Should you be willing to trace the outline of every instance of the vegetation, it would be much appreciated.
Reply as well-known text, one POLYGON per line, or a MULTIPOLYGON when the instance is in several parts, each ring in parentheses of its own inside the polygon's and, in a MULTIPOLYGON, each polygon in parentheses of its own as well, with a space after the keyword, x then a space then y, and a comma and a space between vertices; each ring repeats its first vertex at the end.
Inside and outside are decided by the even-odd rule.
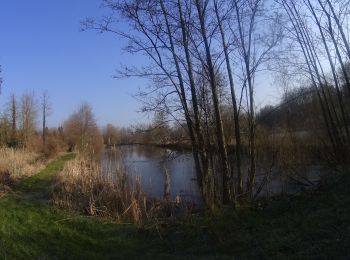
POLYGON ((63 127, 66 139, 69 146, 70 151, 76 150, 84 154, 89 155, 98 154, 102 148, 102 138, 92 111, 92 109, 87 103, 83 103, 76 112, 71 115, 69 119, 65 122, 63 127))
POLYGON ((16 150, 12 148, 6 148, 2 147, 4 148, 0 148, 0 195, 2 190, 9 190, 10 186, 17 182, 22 178, 30 176, 37 172, 41 168, 43 167, 43 162, 39 156, 39 155, 33 152, 29 152, 24 150, 16 150))
POLYGON ((43 93, 44 99, 41 108, 37 107, 37 100, 34 93, 24 93, 21 97, 19 102, 15 94, 11 94, 0 118, 0 143, 1 147, 11 147, 15 149, 23 149, 29 152, 33 152, 44 155, 45 157, 50 158, 55 157, 60 152, 66 150, 66 145, 64 141, 63 132, 61 127, 49 129, 46 126, 46 121, 50 111, 48 93, 43 93), (39 112, 42 112, 42 121, 43 125, 42 132, 38 130, 37 125, 39 112))
POLYGON ((350 183, 350 85, 349 0, 177 0, 102 0, 107 14, 101 18, 89 18, 82 22, 82 29, 111 33, 127 41, 125 49, 129 54, 146 56, 148 62, 140 62, 140 67, 120 67, 117 77, 139 77, 149 79, 151 84, 136 95, 143 102, 142 111, 152 113, 154 117, 150 123, 123 128, 109 124, 101 130, 90 105, 84 102, 57 128, 47 128, 47 120, 52 111, 48 92, 43 92, 39 103, 33 91, 18 96, 11 94, 0 118, 0 258, 10 259, 27 258, 59 259, 132 258, 215 258, 329 258, 346 259, 350 254, 350 191, 346 188, 350 183), (143 192, 139 179, 129 179, 127 168, 121 167, 112 172, 102 171, 100 157, 106 147, 115 152, 122 144, 140 144, 187 147, 191 152, 198 186, 204 206, 200 208, 188 208, 177 198, 170 198, 170 173, 164 164, 164 198, 150 198, 143 192), (257 107, 256 94, 259 84, 270 76, 282 87, 283 93, 278 103, 257 107), (295 183, 305 191, 295 195, 273 194, 273 184, 278 179, 295 183), (316 181, 308 177, 315 167, 317 172, 316 181))
POLYGON ((56 177, 54 185, 52 198, 53 202, 56 206, 91 215, 103 216, 128 217, 132 218, 136 223, 148 217, 147 204, 146 196, 142 193, 139 181, 133 184, 122 169, 116 170, 115 174, 103 174, 98 163, 89 161, 82 157, 79 157, 67 163, 62 172, 56 177))
POLYGON ((79 216, 73 213, 58 210, 48 205, 48 199, 49 189, 54 177, 63 167, 65 162, 73 157, 71 155, 65 155, 52 162, 43 170, 36 175, 22 181, 13 192, 0 199, 0 216, 1 230, 0 257, 6 259, 32 259, 39 258, 80 259, 91 259, 117 256, 121 257, 126 256, 136 256, 137 252, 135 249, 139 246, 139 240, 127 237, 133 229, 127 225, 117 225, 110 221, 97 220, 79 216), (126 250, 119 250, 124 247, 126 250))
POLYGON ((65 162, 71 159, 73 155, 65 155, 51 163, 36 175, 23 180, 13 192, 0 199, 0 250, 0 257, 6 259, 35 259, 39 258, 78 259, 100 259, 139 258, 141 254, 144 259, 161 259, 165 258, 176 259, 209 258, 224 259, 235 257, 240 258, 271 258, 275 259, 328 258, 345 259, 350 253, 348 248, 350 223, 349 219, 350 209, 348 185, 350 181, 347 176, 338 176, 336 181, 328 182, 324 190, 304 193, 295 197, 279 197, 269 202, 260 201, 253 205, 240 207, 235 210, 228 209, 208 214, 199 213, 172 221, 164 221, 160 219, 156 222, 146 223, 137 226, 124 220, 117 221, 107 218, 96 218, 86 217, 50 206, 48 202, 49 187, 57 173, 62 170, 65 162))
MULTIPOLYGON (((265 156, 257 145, 262 121, 257 122, 257 117, 267 112, 267 107, 259 114, 255 102, 255 94, 258 83, 267 74, 274 74, 286 87, 286 99, 291 88, 300 87, 312 90, 312 101, 309 94, 300 90, 300 97, 294 101, 305 104, 294 108, 289 103, 287 112, 282 109, 278 123, 283 127, 282 132, 296 131, 291 122, 298 113, 318 113, 303 127, 308 133, 315 125, 320 129, 317 133, 321 141, 317 144, 319 150, 329 152, 322 160, 344 168, 348 167, 349 119, 349 73, 347 69, 349 62, 349 42, 345 34, 348 3, 343 1, 280 0, 272 1, 255 0, 248 2, 237 0, 195 1, 115 1, 107 0, 103 3, 110 15, 99 19, 87 19, 82 25, 84 29, 91 29, 114 34, 127 40, 126 50, 133 54, 147 55, 150 64, 139 67, 122 67, 119 71, 119 76, 148 78, 152 83, 148 90, 139 92, 139 98, 144 101, 144 111, 152 111, 155 115, 155 123, 161 118, 163 123, 147 126, 144 136, 151 137, 147 132, 154 132, 158 142, 169 142, 170 138, 164 139, 162 134, 167 132, 169 118, 183 128, 192 151, 200 189, 207 206, 213 207, 236 202, 238 198, 254 198, 257 187, 257 174, 261 163, 257 159, 265 156), (119 21, 126 22, 130 28, 120 26, 119 21)), ((265 134, 273 139, 275 129, 265 127, 265 134)), ((294 134, 294 142, 306 141, 294 134)), ((310 145, 316 144, 312 139, 310 145)), ((276 146, 271 142, 270 147, 276 146)))

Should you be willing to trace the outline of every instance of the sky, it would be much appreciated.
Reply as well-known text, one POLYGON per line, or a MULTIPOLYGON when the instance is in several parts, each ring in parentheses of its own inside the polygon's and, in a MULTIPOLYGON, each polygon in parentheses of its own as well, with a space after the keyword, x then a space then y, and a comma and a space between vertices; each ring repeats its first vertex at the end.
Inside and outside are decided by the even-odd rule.
POLYGON ((148 82, 132 79, 116 79, 112 77, 120 64, 126 61, 133 63, 137 62, 138 57, 131 57, 122 51, 123 43, 113 35, 107 34, 99 34, 93 31, 81 32, 80 27, 80 21, 87 17, 102 15, 106 11, 100 8, 101 0, 30 0, 0 0, 0 64, 2 68, 1 76, 4 81, 0 98, 0 111, 2 110, 11 92, 18 96, 27 92, 34 92, 36 96, 40 96, 43 91, 47 90, 52 106, 52 113, 48 120, 48 126, 59 126, 83 102, 88 102, 92 107, 99 125, 110 123, 121 126, 127 126, 144 121, 145 115, 137 112, 140 108, 140 104, 133 96, 139 88, 144 86, 148 82))
MULTIPOLYGON (((127 126, 145 122, 148 118, 145 114, 139 113, 141 105, 133 96, 139 88, 145 87, 148 83, 142 80, 132 79, 117 79, 113 78, 116 69, 122 64, 137 64, 142 61, 142 56, 130 56, 121 49, 125 43, 115 36, 110 34, 100 34, 94 31, 81 32, 80 27, 80 21, 88 17, 97 17, 103 15, 106 11, 101 7, 101 0, 0 0, 0 64, 2 68, 1 76, 4 81, 0 98, 0 111, 2 111, 10 94, 15 93, 18 97, 23 93, 34 92, 38 98, 45 89, 49 95, 52 106, 52 113, 48 119, 48 126, 53 127, 61 125, 78 107, 82 102, 88 102, 92 107, 98 123, 102 126, 111 123, 118 126, 127 126)), ((268 94, 268 86, 264 86, 259 92, 258 104, 263 103, 272 98, 268 94)))

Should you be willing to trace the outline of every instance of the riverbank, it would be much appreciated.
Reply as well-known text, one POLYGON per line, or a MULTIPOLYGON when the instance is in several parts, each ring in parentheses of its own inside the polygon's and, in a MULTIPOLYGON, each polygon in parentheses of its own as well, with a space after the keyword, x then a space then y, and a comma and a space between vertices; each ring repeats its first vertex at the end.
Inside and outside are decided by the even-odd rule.
POLYGON ((109 219, 88 217, 55 208, 50 204, 50 185, 54 177, 73 156, 69 153, 51 162, 39 173, 22 181, 8 194, 0 199, 0 259, 141 259, 190 259, 197 258, 223 259, 240 258, 305 259, 346 259, 350 254, 350 192, 349 188, 350 178, 346 176, 338 176, 336 181, 328 183, 318 190, 294 196, 275 197, 272 201, 266 202, 262 201, 252 206, 241 206, 235 210, 228 208, 215 213, 200 213, 177 219, 160 219, 137 225, 126 220, 120 221, 109 219))
POLYGON ((192 147, 191 144, 187 143, 168 143, 164 144, 154 143, 118 143, 120 144, 112 145, 105 145, 105 148, 111 148, 117 146, 128 146, 137 145, 149 147, 154 147, 165 148, 177 151, 183 151, 190 152, 192 151, 192 147))

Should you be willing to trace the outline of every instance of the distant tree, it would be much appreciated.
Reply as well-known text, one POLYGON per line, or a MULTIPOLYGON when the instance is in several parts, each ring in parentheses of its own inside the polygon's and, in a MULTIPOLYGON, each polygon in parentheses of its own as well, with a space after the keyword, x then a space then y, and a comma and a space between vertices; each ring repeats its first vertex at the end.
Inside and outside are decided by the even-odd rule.
POLYGON ((64 124, 63 128, 67 143, 68 143, 70 150, 74 150, 75 149, 83 154, 87 155, 91 155, 98 154, 102 148, 103 144, 102 136, 96 122, 96 120, 91 107, 88 103, 83 103, 76 112, 74 112, 64 124))
POLYGON ((120 141, 121 140, 120 133, 119 129, 111 124, 107 124, 107 126, 103 129, 103 133, 104 143, 107 145, 111 145, 118 144, 120 141))
POLYGON ((18 106, 16 98, 14 94, 11 94, 9 97, 7 102, 6 102, 4 110, 0 120, 1 122, 0 137, 2 145, 6 145, 11 147, 15 147, 18 145, 19 141, 18 128, 17 130, 18 114, 19 114, 18 110, 18 106))
POLYGON ((257 124, 260 124, 265 126, 271 128, 275 127, 276 122, 275 121, 276 114, 275 107, 271 105, 267 105, 263 107, 262 107, 257 115, 257 124))
MULTIPOLYGON (((1 93, 2 88, 1 88, 3 81, 2 77, 0 76, 0 95, 1 93)), ((0 75, 1 75, 2 69, 0 65, 0 75)))
POLYGON ((49 116, 52 111, 51 105, 49 101, 49 96, 46 90, 42 94, 41 99, 41 103, 42 121, 42 134, 43 148, 45 149, 46 140, 47 128, 46 124, 47 116, 49 116))
POLYGON ((6 145, 8 145, 9 138, 10 132, 10 125, 7 117, 6 116, 2 116, 0 119, 0 144, 1 146, 6 145))
MULTIPOLYGON (((350 98, 350 94, 349 87, 347 87, 347 84, 349 84, 346 79, 346 78, 343 73, 343 71, 342 69, 338 69, 338 71, 340 83, 342 87, 342 91, 344 94, 345 98, 350 98)), ((350 61, 346 63, 345 63, 344 67, 347 75, 350 75, 350 61)), ((348 103, 347 105, 349 105, 348 103)))
POLYGON ((343 17, 348 16, 345 10, 348 10, 349 5, 349 1, 319 0, 315 1, 307 0, 276 0, 284 10, 287 18, 284 24, 288 29, 288 39, 293 42, 294 48, 289 48, 297 52, 298 56, 302 56, 302 60, 298 61, 298 66, 294 62, 294 66, 299 71, 298 75, 303 74, 311 83, 317 96, 328 138, 323 140, 329 152, 328 156, 333 158, 334 162, 341 165, 346 165, 349 160, 350 129, 349 124, 350 113, 346 108, 346 102, 342 92, 342 88, 350 89, 349 73, 346 69, 346 63, 350 57, 349 39, 345 36, 345 32, 348 28, 347 22, 342 23, 343 17), (328 76, 326 72, 327 66, 331 69, 331 76, 328 76), (340 64, 340 71, 336 71, 336 64, 340 64), (346 83, 341 86, 339 81, 343 79, 346 83))
POLYGON ((12 93, 8 104, 8 119, 10 126, 10 133, 8 143, 11 146, 16 146, 18 142, 17 129, 18 111, 16 97, 14 93, 12 93))
MULTIPOLYGON (((31 136, 33 135, 36 127, 37 114, 37 110, 35 98, 33 93, 27 93, 22 95, 20 102, 20 122, 22 145, 25 147, 27 147, 31 136)), ((13 124, 15 121, 14 119, 13 124)))
MULTIPOLYGON (((314 129, 315 130, 321 128, 322 121, 320 117, 321 113, 320 108, 315 91, 312 86, 307 87, 301 87, 289 90, 285 92, 280 102, 276 106, 267 105, 261 108, 257 116, 257 123, 268 128, 287 128, 292 131, 298 131, 310 129, 314 129)), ((335 96, 333 87, 328 87, 330 92, 335 96)))
POLYGON ((166 144, 169 140, 170 127, 169 127, 166 113, 163 111, 158 111, 160 112, 156 112, 154 116, 153 123, 150 130, 152 134, 152 141, 153 143, 166 144))

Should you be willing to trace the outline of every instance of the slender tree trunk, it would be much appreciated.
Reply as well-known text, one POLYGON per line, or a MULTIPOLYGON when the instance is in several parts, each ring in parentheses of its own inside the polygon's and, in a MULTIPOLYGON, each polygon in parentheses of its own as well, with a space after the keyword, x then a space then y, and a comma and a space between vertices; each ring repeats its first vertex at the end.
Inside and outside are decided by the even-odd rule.
MULTIPOLYGON (((341 56, 337 40, 335 39, 333 29, 331 25, 331 20, 332 22, 331 16, 327 11, 325 7, 322 2, 318 0, 318 2, 326 16, 328 20, 329 30, 329 34, 331 37, 333 44, 335 48, 338 59, 340 63, 344 78, 346 82, 346 86, 350 94, 350 80, 343 61, 343 57, 341 56)), ((348 42, 344 34, 343 29, 335 12, 332 5, 331 5, 330 1, 326 1, 328 2, 333 14, 335 20, 342 37, 343 42, 346 48, 347 52, 348 59, 350 59, 350 50, 348 42)))
MULTIPOLYGON (((338 78, 336 72, 335 66, 332 59, 329 48, 327 43, 323 32, 322 27, 316 14, 310 1, 311 0, 308 0, 308 3, 313 16, 319 29, 322 41, 326 51, 328 60, 331 67, 331 69, 334 81, 340 108, 343 121, 343 124, 345 128, 347 137, 347 140, 350 140, 349 137, 349 130, 347 124, 347 116, 345 112, 343 100, 342 95, 340 91, 340 88, 338 78)), ((342 60, 342 58, 337 47, 337 44, 334 38, 334 36, 331 30, 331 26, 329 23, 330 34, 331 38, 336 49, 337 55, 339 60, 342 60)), ((329 22, 330 24, 330 20, 329 18, 329 22)))
POLYGON ((186 120, 189 130, 190 137, 192 142, 192 151, 194 158, 195 166, 197 175, 197 179, 201 193, 203 194, 203 175, 202 168, 200 163, 199 154, 198 144, 193 125, 192 120, 191 120, 187 103, 186 94, 182 74, 179 63, 178 58, 176 54, 172 33, 168 20, 168 16, 163 0, 160 1, 160 2, 167 29, 168 38, 170 45, 173 58, 175 64, 180 87, 180 97, 185 113, 186 120))
POLYGON ((255 119, 254 96, 254 89, 252 76, 252 72, 250 66, 251 52, 252 36, 257 5, 252 7, 252 11, 248 35, 248 42, 246 43, 243 33, 242 28, 242 23, 238 5, 237 0, 234 0, 234 4, 236 12, 240 43, 242 47, 243 53, 243 60, 245 67, 245 71, 247 79, 248 88, 249 96, 249 118, 248 122, 249 128, 249 143, 250 165, 250 171, 248 175, 247 186, 247 190, 251 197, 253 194, 253 190, 255 181, 256 169, 256 152, 255 119))
MULTIPOLYGON (((336 14, 333 6, 330 0, 327 0, 327 2, 330 8, 333 15, 333 17, 336 23, 342 38, 344 45, 345 46, 348 58, 350 59, 350 46, 347 39, 342 26, 338 18, 337 14, 336 14)), ((327 13, 325 10, 324 5, 319 1, 320 4, 323 10, 327 13)))
POLYGON ((46 108, 44 105, 43 110, 43 120, 42 124, 43 122, 42 134, 43 148, 45 148, 46 142, 46 108))
POLYGON ((326 110, 328 114, 329 119, 331 128, 330 131, 334 136, 337 143, 337 147, 335 147, 335 154, 340 152, 339 159, 344 157, 343 152, 344 154, 344 146, 343 148, 344 141, 343 134, 336 125, 341 125, 336 111, 332 114, 330 105, 333 106, 333 101, 331 96, 327 97, 325 90, 325 84, 328 91, 327 85, 327 81, 323 82, 317 64, 318 58, 315 48, 311 40, 308 32, 294 4, 292 6, 295 13, 295 18, 300 31, 300 33, 305 45, 307 53, 309 56, 309 60, 312 65, 318 81, 322 96, 323 96, 326 110))
MULTIPOLYGON (((237 105, 233 79, 227 43, 226 44, 225 34, 222 23, 219 13, 217 2, 217 0, 214 0, 214 6, 222 43, 224 52, 227 71, 228 76, 229 80, 231 95, 233 111, 236 146, 236 157, 237 179, 237 191, 238 195, 242 193, 243 185, 241 169, 241 143, 240 130, 239 115, 237 105)), ((230 178, 233 179, 232 173, 230 178)))
POLYGON ((17 141, 17 112, 16 99, 14 94, 12 94, 11 99, 11 145, 15 145, 15 144, 17 141))
POLYGON ((215 71, 213 63, 206 30, 205 19, 205 11, 202 5, 202 0, 195 0, 195 3, 199 19, 200 25, 200 31, 203 41, 205 49, 206 60, 208 68, 210 79, 210 84, 212 95, 214 109, 216 128, 216 132, 218 143, 219 153, 221 161, 222 170, 223 178, 223 196, 222 200, 224 204, 228 203, 230 198, 229 179, 229 175, 227 153, 226 146, 221 115, 217 90, 217 85, 215 71))
POLYGON ((181 4, 181 0, 178 0, 178 6, 180 18, 181 29, 182 35, 182 39, 183 43, 182 43, 185 54, 187 67, 187 72, 189 80, 191 94, 193 110, 194 110, 195 128, 198 139, 198 143, 199 149, 202 165, 202 170, 203 178, 206 176, 209 168, 208 160, 206 152, 206 149, 204 145, 204 140, 203 133, 201 128, 199 110, 197 96, 195 83, 194 78, 192 62, 189 47, 189 43, 188 41, 189 37, 189 33, 187 29, 183 14, 182 6, 181 4))
POLYGON ((288 16, 293 26, 294 30, 296 34, 297 40, 301 48, 309 73, 311 80, 317 94, 319 102, 321 107, 323 118, 325 122, 328 135, 330 139, 333 151, 337 154, 337 148, 339 143, 339 139, 332 129, 334 129, 334 125, 329 108, 327 104, 327 99, 323 100, 323 99, 317 85, 313 70, 311 69, 313 68, 311 64, 312 60, 308 46, 307 42, 306 42, 302 31, 299 25, 299 21, 296 17, 294 13, 293 8, 289 6, 286 0, 282 0, 282 4, 287 13, 288 16), (326 101, 326 104, 323 102, 326 101))

